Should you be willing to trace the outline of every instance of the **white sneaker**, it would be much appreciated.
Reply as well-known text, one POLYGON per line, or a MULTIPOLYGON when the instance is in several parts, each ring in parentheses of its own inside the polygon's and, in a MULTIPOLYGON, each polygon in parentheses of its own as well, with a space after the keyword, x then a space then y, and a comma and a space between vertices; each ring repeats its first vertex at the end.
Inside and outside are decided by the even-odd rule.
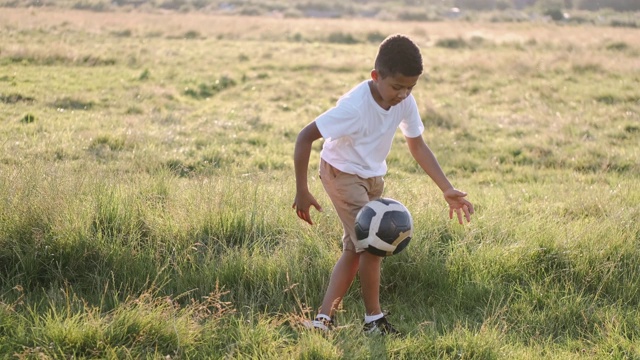
POLYGON ((323 318, 317 317, 316 319, 312 320, 307 320, 303 322, 303 324, 306 328, 311 329, 316 329, 324 331, 329 331, 334 329, 335 325, 333 319, 329 320, 325 318, 323 318))

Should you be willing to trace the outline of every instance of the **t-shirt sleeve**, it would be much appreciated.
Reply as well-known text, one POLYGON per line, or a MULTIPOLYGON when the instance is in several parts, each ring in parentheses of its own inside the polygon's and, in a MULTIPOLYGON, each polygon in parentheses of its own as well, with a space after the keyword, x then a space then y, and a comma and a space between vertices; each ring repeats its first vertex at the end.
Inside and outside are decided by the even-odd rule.
POLYGON ((403 120, 400 124, 400 128, 404 136, 411 138, 418 137, 423 133, 424 129, 424 125, 420 116, 415 98, 411 95, 410 97, 406 99, 407 103, 406 113, 403 120))
POLYGON ((336 139, 356 133, 360 126, 359 119, 358 110, 352 106, 344 103, 338 103, 337 105, 318 116, 315 120, 316 125, 321 134, 324 139, 336 139))

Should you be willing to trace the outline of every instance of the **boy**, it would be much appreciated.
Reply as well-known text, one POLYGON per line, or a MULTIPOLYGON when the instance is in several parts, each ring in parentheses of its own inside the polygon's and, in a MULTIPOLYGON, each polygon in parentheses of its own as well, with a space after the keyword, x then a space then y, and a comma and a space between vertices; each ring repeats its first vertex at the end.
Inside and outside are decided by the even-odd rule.
POLYGON ((355 217, 360 208, 370 201, 382 196, 387 165, 385 160, 390 151, 395 131, 399 127, 406 139, 411 154, 420 166, 442 191, 449 206, 449 218, 456 212, 459 223, 463 224, 462 216, 469 222, 474 211, 471 203, 464 198, 467 194, 454 188, 446 177, 432 152, 422 138, 423 126, 414 97, 411 92, 423 70, 422 57, 419 49, 407 36, 393 35, 384 40, 380 45, 370 79, 359 84, 339 99, 336 106, 322 114, 301 130, 297 138, 294 153, 296 184, 296 194, 293 206, 299 218, 311 224, 310 207, 322 212, 321 207, 308 189, 307 174, 312 144, 316 139, 324 138, 319 174, 325 190, 333 204, 344 228, 343 239, 343 252, 333 269, 320 310, 312 325, 318 329, 329 330, 334 326, 333 315, 357 274, 360 278, 362 294, 365 307, 364 331, 368 333, 397 334, 382 312, 379 301, 381 258, 359 248, 355 234, 355 217))

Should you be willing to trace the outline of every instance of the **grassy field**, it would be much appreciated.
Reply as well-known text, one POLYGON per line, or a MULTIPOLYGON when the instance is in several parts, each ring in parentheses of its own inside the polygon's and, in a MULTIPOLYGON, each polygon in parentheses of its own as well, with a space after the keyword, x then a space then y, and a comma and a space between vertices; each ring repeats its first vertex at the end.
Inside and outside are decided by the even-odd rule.
MULTIPOLYGON (((324 359, 640 359, 640 205, 640 29, 524 23, 441 22, 437 23, 223 17, 192 14, 95 13, 40 9, 1 9, 0 20, 0 358, 324 359), (382 304, 405 338, 364 337, 360 330, 364 311, 355 282, 337 319, 342 328, 328 336, 303 330, 299 321, 314 314, 340 250, 341 225, 315 176, 309 186, 326 210, 315 214, 316 226, 306 226, 291 210, 294 192, 292 153, 298 130, 336 102, 338 96, 368 76, 380 39, 397 31, 411 36, 422 47, 427 71, 414 91, 426 127, 425 136, 455 186, 467 191, 478 212, 465 228, 448 219, 446 205, 437 188, 418 168, 399 134, 390 156, 386 196, 401 200, 413 213, 416 234, 406 251, 383 262, 382 304)), ((309 171, 316 173, 320 144, 316 144, 309 171)))

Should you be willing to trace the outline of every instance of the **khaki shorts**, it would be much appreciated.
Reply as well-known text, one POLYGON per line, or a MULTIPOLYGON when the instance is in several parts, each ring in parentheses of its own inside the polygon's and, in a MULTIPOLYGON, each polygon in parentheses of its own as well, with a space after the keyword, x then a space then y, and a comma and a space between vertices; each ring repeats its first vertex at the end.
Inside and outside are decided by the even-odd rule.
POLYGON ((356 175, 343 172, 335 168, 324 160, 321 160, 319 172, 322 183, 329 197, 332 202, 343 225, 343 251, 348 251, 361 252, 365 249, 359 248, 355 232, 355 219, 359 210, 370 201, 381 197, 384 189, 384 180, 382 176, 367 178, 363 178, 356 175))

